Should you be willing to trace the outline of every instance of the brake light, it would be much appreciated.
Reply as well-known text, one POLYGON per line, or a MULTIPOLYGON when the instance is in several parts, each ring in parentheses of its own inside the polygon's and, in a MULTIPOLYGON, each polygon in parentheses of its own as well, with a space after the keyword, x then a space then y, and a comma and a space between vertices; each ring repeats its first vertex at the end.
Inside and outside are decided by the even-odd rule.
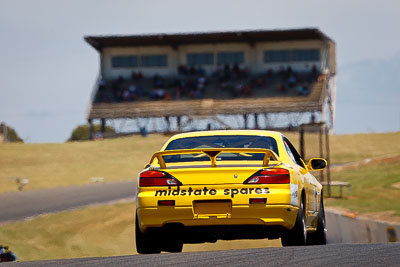
POLYGON ((177 186, 182 185, 177 179, 173 177, 169 174, 165 172, 157 171, 145 171, 140 174, 139 182, 139 186, 177 186))
POLYGON ((175 206, 175 200, 159 200, 158 203, 159 206, 175 206))
POLYGON ((261 170, 254 174, 243 183, 245 184, 283 184, 290 183, 290 175, 289 171, 285 169, 276 168, 274 169, 267 169, 261 170))

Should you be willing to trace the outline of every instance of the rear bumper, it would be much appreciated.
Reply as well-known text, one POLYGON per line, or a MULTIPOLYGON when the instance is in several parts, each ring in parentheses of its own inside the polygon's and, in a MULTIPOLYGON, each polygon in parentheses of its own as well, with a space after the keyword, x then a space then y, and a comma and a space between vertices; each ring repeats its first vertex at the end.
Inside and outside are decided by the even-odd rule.
POLYGON ((243 225, 276 226, 291 229, 295 223, 298 207, 290 205, 291 200, 290 184, 256 185, 231 184, 232 185, 194 186, 185 186, 169 188, 156 187, 138 188, 137 203, 137 212, 140 229, 144 232, 149 228, 159 228, 169 224, 178 224, 189 227, 194 226, 243 225), (216 214, 213 204, 204 207, 200 211, 194 207, 197 201, 216 201, 229 202, 229 207, 221 210, 216 214), (249 198, 261 198, 266 199, 266 203, 249 204, 249 198), (170 200, 174 201, 174 206, 159 206, 159 200, 170 200))
POLYGON ((150 207, 152 208, 140 207, 137 210, 137 215, 139 218, 139 226, 142 231, 145 231, 149 228, 158 227, 156 228, 162 227, 167 224, 181 224, 185 226, 207 226, 230 225, 251 225, 274 226, 280 226, 284 228, 291 229, 295 222, 297 214, 298 208, 290 205, 278 205, 253 204, 249 205, 233 205, 231 214, 221 215, 223 214, 213 215, 200 215, 194 214, 192 206, 182 207, 150 207))

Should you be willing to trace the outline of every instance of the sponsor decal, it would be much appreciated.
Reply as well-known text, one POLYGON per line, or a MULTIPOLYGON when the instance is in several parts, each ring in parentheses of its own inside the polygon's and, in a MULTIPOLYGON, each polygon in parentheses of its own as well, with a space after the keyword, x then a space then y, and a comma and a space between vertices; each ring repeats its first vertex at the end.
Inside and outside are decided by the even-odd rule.
POLYGON ((298 200, 299 196, 298 191, 298 185, 296 184, 290 184, 291 200, 291 205, 298 206, 298 200))
POLYGON ((318 202, 317 204, 318 200, 318 195, 317 191, 318 192, 316 187, 314 184, 314 212, 317 213, 318 205, 317 206, 318 202))
MULTIPOLYGON (((178 185, 177 189, 173 190, 169 186, 168 190, 159 190, 155 191, 155 196, 193 196, 212 196, 217 194, 217 190, 215 189, 207 189, 209 188, 205 187, 202 189, 192 189, 192 186, 187 189, 181 189, 178 185)), ((238 189, 232 188, 234 189, 222 189, 224 195, 230 195, 231 198, 234 198, 236 194, 237 195, 260 194, 269 194, 269 188, 244 188, 238 189)))

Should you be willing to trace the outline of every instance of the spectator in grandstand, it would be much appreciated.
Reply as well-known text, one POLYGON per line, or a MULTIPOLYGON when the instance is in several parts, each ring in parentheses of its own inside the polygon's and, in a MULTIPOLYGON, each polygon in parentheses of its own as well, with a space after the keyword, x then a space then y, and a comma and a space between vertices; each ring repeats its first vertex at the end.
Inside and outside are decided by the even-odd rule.
POLYGON ((297 88, 297 94, 300 95, 304 96, 308 94, 308 88, 305 86, 299 85, 297 88))
POLYGON ((258 76, 260 77, 256 77, 252 82, 253 86, 259 88, 266 88, 267 86, 266 79, 262 76, 258 76))
POLYGON ((164 87, 164 80, 159 74, 155 74, 153 78, 153 86, 156 87, 164 87))
POLYGON ((192 75, 196 75, 196 68, 195 70, 194 66, 191 66, 189 70, 189 74, 192 75))
POLYGON ((196 87, 201 90, 203 90, 205 88, 207 81, 206 77, 202 75, 202 76, 199 77, 197 81, 197 85, 196 87))
POLYGON ((289 76, 293 74, 293 70, 292 70, 291 66, 287 66, 286 71, 286 75, 289 76))
POLYGON ((313 81, 317 80, 319 74, 317 68, 315 64, 313 64, 311 72, 312 78, 313 81))
POLYGON ((160 100, 164 99, 164 97, 166 93, 165 89, 161 88, 156 88, 154 89, 153 89, 151 93, 150 98, 156 100, 160 100))
POLYGON ((251 96, 252 94, 252 89, 250 85, 246 84, 243 88, 243 96, 251 96))
POLYGON ((141 80, 143 77, 143 75, 141 71, 135 72, 134 70, 131 75, 131 80, 134 81, 141 80))
POLYGON ((198 99, 202 98, 202 90, 198 88, 199 89, 195 90, 193 96, 195 96, 193 97, 198 99))
POLYGON ((233 92, 233 96, 236 97, 242 96, 243 92, 244 85, 241 83, 240 83, 236 85, 233 92))
POLYGON ((229 64, 225 64, 224 69, 223 76, 223 80, 226 81, 230 80, 231 78, 231 70, 229 64))
POLYGON ((287 91, 287 87, 286 86, 283 82, 279 82, 276 87, 276 90, 279 92, 285 92, 287 91))
POLYGON ((128 88, 130 101, 133 100, 135 100, 137 97, 137 88, 134 84, 130 84, 128 88))
POLYGON ((164 100, 171 100, 171 95, 167 90, 164 95, 164 100))
POLYGON ((102 78, 100 78, 99 83, 99 88, 97 88, 101 91, 104 91, 106 87, 106 83, 104 79, 102 78))
POLYGON ((185 75, 189 72, 188 71, 187 67, 183 65, 179 65, 178 68, 178 74, 185 75))
POLYGON ((205 76, 206 74, 206 73, 205 69, 200 66, 199 66, 197 70, 197 74, 201 76, 205 76))
POLYGON ((278 73, 278 76, 282 78, 284 78, 286 76, 286 72, 284 66, 280 66, 278 73))
POLYGON ((124 83, 124 78, 120 75, 117 80, 118 84, 121 85, 124 83))
POLYGON ((131 97, 130 96, 129 91, 126 87, 124 90, 123 88, 122 98, 123 96, 123 101, 131 101, 131 97))
POLYGON ((220 64, 218 64, 215 72, 215 73, 212 75, 216 77, 221 81, 223 78, 223 73, 224 69, 222 65, 220 64))
POLYGON ((270 68, 267 70, 266 77, 269 79, 273 78, 274 74, 273 70, 270 68))
POLYGON ((240 78, 241 76, 241 69, 240 69, 238 64, 236 63, 234 64, 232 69, 234 74, 236 78, 240 78))
POLYGON ((176 86, 175 91, 175 98, 179 99, 181 96, 181 88, 178 86, 176 86))
POLYGON ((292 74, 292 76, 291 74, 288 80, 288 86, 289 88, 293 88, 296 82, 296 78, 295 75, 292 74))

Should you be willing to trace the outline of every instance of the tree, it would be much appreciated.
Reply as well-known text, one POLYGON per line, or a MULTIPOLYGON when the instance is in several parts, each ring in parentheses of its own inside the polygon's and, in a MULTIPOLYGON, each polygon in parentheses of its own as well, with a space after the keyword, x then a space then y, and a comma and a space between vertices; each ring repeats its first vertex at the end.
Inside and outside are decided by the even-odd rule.
MULTIPOLYGON (((85 124, 86 125, 80 125, 75 128, 72 133, 70 138, 66 141, 76 141, 89 140, 89 125, 85 124)), ((101 130, 101 125, 95 124, 94 126, 93 124, 94 132, 94 133, 102 131, 101 130)), ((115 131, 112 127, 108 126, 105 127, 105 132, 108 133, 115 133, 115 131)))
POLYGON ((4 139, 5 142, 23 142, 23 139, 19 137, 16 131, 12 128, 8 126, 4 123, 1 123, 0 126, 0 135, 2 135, 4 139))

